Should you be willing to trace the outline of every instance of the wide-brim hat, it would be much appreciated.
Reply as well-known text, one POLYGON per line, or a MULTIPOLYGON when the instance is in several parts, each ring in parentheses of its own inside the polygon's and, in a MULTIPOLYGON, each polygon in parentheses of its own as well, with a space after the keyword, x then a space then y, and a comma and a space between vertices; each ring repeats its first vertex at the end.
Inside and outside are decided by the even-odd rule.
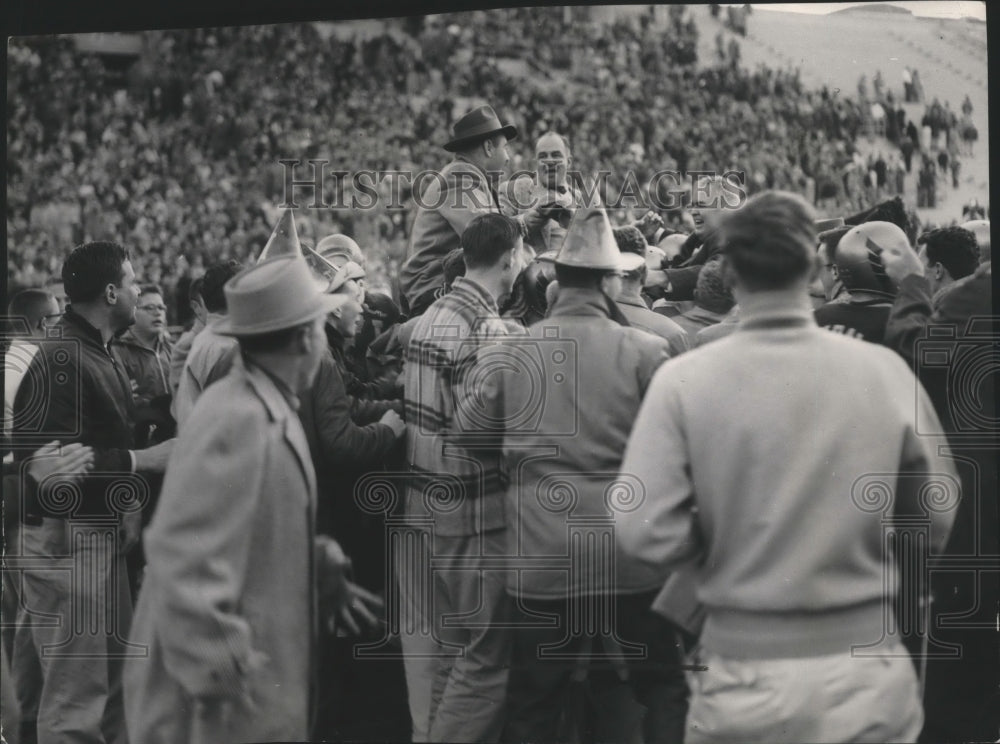
POLYGON ((465 114, 455 122, 452 128, 452 139, 443 146, 446 151, 454 152, 463 150, 498 134, 503 134, 508 141, 515 139, 518 133, 516 127, 512 125, 503 125, 492 107, 488 105, 483 105, 465 114))
POLYGON ((623 254, 618 247, 605 211, 599 207, 594 208, 581 208, 576 211, 568 229, 561 248, 555 260, 557 266, 581 268, 603 271, 634 271, 644 262, 644 257, 634 253, 623 254))
POLYGON ((335 304, 325 292, 328 283, 312 274, 303 256, 281 255, 261 262, 241 272, 229 280, 224 287, 228 308, 228 315, 219 321, 215 329, 220 334, 230 336, 253 336, 292 328, 324 316, 334 308, 335 304))

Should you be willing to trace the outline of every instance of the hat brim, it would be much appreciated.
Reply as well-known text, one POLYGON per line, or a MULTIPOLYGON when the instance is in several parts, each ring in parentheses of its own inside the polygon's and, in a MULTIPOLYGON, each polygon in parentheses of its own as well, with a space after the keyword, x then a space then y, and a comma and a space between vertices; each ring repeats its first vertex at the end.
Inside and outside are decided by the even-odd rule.
POLYGON ((514 125, 506 125, 506 126, 487 132, 451 140, 443 146, 446 151, 451 152, 461 151, 486 140, 498 134, 503 134, 508 141, 516 139, 518 134, 517 129, 514 125))
POLYGON ((312 307, 296 316, 288 318, 272 318, 261 322, 248 325, 234 325, 230 316, 226 316, 218 321, 213 330, 220 335, 237 337, 262 335, 292 328, 325 316, 337 307, 338 300, 331 295, 323 293, 317 296, 317 300, 312 307))
POLYGON ((631 272, 636 270, 641 266, 645 265, 645 257, 633 252, 625 252, 621 254, 621 259, 619 263, 619 270, 625 272, 631 272))

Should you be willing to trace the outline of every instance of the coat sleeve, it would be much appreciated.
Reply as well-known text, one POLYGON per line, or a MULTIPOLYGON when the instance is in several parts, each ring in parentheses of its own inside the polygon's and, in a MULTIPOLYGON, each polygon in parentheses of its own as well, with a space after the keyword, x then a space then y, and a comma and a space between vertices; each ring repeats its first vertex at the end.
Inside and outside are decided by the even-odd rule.
POLYGON ((641 484, 644 495, 634 511, 616 513, 616 539, 622 564, 621 570, 627 572, 634 566, 634 573, 654 573, 660 580, 666 580, 672 568, 699 555, 703 546, 694 511, 694 493, 680 413, 678 394, 669 383, 669 364, 659 370, 653 378, 628 441, 621 469, 621 477, 641 484))
POLYGON ((440 214, 449 224, 457 235, 461 236, 468 224, 478 215, 496 211, 496 207, 492 203, 492 199, 488 192, 484 192, 485 184, 478 183, 473 175, 468 173, 458 172, 447 175, 448 188, 447 192, 443 197, 444 202, 438 210, 440 214), (475 188, 470 187, 475 184, 475 188))
POLYGON ((388 425, 376 422, 359 427, 352 418, 352 402, 347 394, 343 378, 332 357, 324 356, 314 383, 312 399, 315 407, 312 413, 314 419, 317 439, 317 456, 325 465, 359 467, 368 467, 380 464, 389 454, 395 442, 395 435, 388 425))
POLYGON ((231 697, 239 695, 245 683, 245 676, 254 659, 249 621, 241 615, 240 604, 253 537, 253 527, 271 444, 266 433, 268 422, 262 409, 249 405, 227 407, 224 414, 214 405, 197 409, 169 461, 157 512, 143 539, 150 576, 147 589, 154 592, 158 632, 168 673, 193 697, 231 697))
POLYGON ((906 277, 900 282, 897 295, 890 312, 883 344, 894 350, 913 367, 916 341, 923 336, 932 314, 931 301, 931 294, 926 278, 914 275, 906 277))

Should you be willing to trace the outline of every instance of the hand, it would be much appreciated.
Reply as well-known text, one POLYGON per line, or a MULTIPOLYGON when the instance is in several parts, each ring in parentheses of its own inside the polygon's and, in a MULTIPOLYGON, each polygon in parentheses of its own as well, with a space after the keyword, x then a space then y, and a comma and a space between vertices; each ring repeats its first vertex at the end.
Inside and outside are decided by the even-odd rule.
POLYGON ((664 289, 664 291, 670 291, 670 283, 666 272, 662 270, 656 270, 652 271, 648 271, 646 280, 644 283, 644 287, 660 287, 664 289))
POLYGON ((883 248, 882 252, 880 257, 886 274, 893 283, 898 286, 905 277, 911 275, 924 276, 925 268, 917 253, 908 245, 893 245, 883 248))
POLYGON ((63 446, 57 441, 52 441, 38 449, 29 461, 28 474, 36 483, 40 483, 53 475, 57 475, 69 481, 76 481, 92 468, 94 457, 93 449, 80 443, 74 443, 63 446))
POLYGON ((661 217, 651 210, 646 212, 640 220, 635 223, 635 226, 639 228, 647 242, 651 242, 653 237, 658 229, 663 226, 663 221, 661 217))
POLYGON ((327 628, 331 633, 335 632, 339 621, 354 635, 359 636, 363 634, 362 626, 366 629, 375 628, 380 621, 376 613, 380 613, 384 608, 384 602, 379 596, 348 580, 344 584, 344 592, 335 599, 333 611, 327 618, 327 628))
POLYGON ((142 515, 140 511, 122 514, 122 521, 120 529, 121 541, 122 544, 121 549, 122 554, 128 553, 140 540, 142 527, 142 515))
POLYGON ((177 438, 173 438, 154 446, 140 450, 134 450, 136 466, 136 471, 142 471, 158 473, 164 472, 175 443, 177 438))
POLYGON ((520 215, 517 219, 522 225, 523 235, 528 235, 543 226, 549 219, 547 215, 542 207, 533 207, 520 215))
POLYGON ((405 432, 405 424, 397 412, 391 409, 385 412, 380 419, 378 423, 386 424, 392 429, 395 436, 397 438, 401 437, 405 432))

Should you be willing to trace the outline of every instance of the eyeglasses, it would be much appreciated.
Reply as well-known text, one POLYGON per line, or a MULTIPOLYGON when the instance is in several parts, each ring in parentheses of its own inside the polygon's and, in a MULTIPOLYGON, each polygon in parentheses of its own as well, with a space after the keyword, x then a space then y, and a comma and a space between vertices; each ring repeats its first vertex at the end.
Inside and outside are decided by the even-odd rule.
POLYGON ((146 305, 138 306, 138 309, 142 310, 149 313, 164 313, 167 311, 167 307, 163 305, 152 305, 146 305))

